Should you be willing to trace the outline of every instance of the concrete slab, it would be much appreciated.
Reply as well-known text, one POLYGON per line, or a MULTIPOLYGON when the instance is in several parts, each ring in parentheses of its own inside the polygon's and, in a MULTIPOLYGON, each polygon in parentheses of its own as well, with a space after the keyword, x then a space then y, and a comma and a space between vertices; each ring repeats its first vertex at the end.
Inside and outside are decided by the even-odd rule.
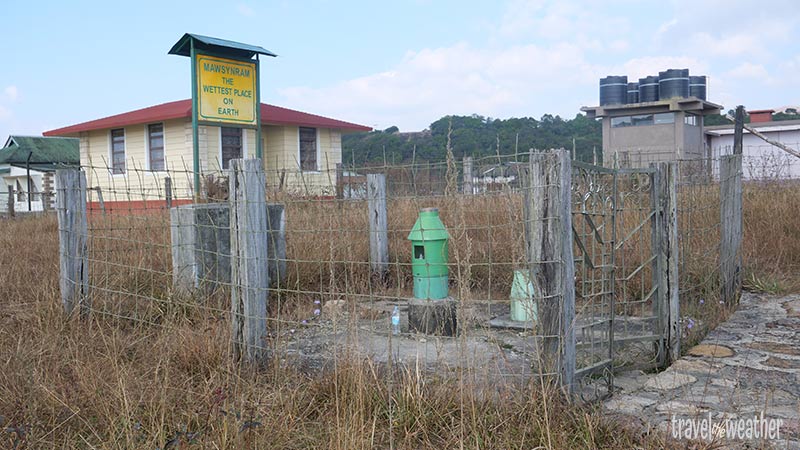
POLYGON ((509 313, 490 319, 488 323, 491 328, 506 329, 525 331, 526 330, 533 330, 536 324, 532 321, 517 321, 511 319, 511 314, 509 313))

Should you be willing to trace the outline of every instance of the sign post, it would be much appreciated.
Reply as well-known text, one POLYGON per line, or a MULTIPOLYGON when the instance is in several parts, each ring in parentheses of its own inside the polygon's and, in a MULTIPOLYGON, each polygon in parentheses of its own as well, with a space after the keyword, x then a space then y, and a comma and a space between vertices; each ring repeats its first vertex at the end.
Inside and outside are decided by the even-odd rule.
POLYGON ((199 199, 201 166, 198 127, 202 125, 236 127, 256 130, 256 158, 262 159, 261 133, 259 55, 278 56, 261 47, 187 33, 172 48, 168 53, 190 57, 192 64, 191 68, 192 86, 192 116, 194 195, 195 202, 199 199))

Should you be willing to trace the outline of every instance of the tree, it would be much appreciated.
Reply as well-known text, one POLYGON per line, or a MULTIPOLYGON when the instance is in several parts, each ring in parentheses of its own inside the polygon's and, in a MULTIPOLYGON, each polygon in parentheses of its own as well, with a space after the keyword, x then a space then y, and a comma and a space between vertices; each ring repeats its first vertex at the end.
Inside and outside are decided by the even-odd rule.
POLYGON ((724 125, 728 124, 732 124, 733 122, 727 119, 724 115, 720 114, 712 114, 704 116, 703 121, 705 126, 724 125))
POLYGON ((580 113, 572 119, 564 119, 557 115, 544 114, 539 120, 530 117, 514 118, 503 120, 474 114, 469 116, 445 116, 432 123, 427 131, 415 133, 399 133, 396 126, 382 131, 344 135, 343 140, 343 161, 347 163, 355 160, 357 166, 383 163, 384 147, 387 161, 410 162, 413 156, 418 161, 444 161, 448 130, 451 134, 451 143, 455 157, 472 156, 477 158, 494 156, 498 153, 505 155, 524 154, 533 149, 560 148, 572 149, 574 143, 579 160, 591 161, 593 149, 602 147, 601 123, 580 113))

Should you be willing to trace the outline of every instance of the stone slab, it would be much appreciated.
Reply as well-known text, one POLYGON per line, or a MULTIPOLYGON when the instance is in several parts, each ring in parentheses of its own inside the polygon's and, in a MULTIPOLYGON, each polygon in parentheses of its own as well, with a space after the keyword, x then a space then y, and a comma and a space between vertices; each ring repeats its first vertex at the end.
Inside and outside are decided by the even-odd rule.
MULTIPOLYGON (((797 331, 798 319, 792 315, 798 313, 798 296, 780 297, 753 294, 744 292, 738 308, 729 319, 710 332, 703 341, 662 373, 645 375, 648 379, 637 388, 636 383, 627 383, 624 391, 606 402, 606 408, 611 411, 624 411, 633 416, 645 418, 653 429, 663 430, 669 435, 668 425, 671 414, 687 418, 702 414, 711 414, 715 420, 727 419, 738 420, 764 413, 765 418, 784 419, 781 442, 730 440, 719 442, 718 448, 794 448, 800 440, 800 342, 797 331), (657 399, 654 403, 644 402, 637 404, 631 398, 657 399)), ((619 376, 616 380, 641 380, 641 373, 619 376)), ((675 441, 680 445, 691 445, 686 441, 675 441)))
POLYGON ((608 410, 624 414, 627 414, 635 416, 640 416, 645 408, 656 403, 656 400, 644 397, 632 395, 624 395, 620 396, 616 396, 605 403, 605 406, 608 410))
POLYGON ((648 380, 645 384, 645 388, 661 390, 672 390, 696 382, 697 378, 688 374, 679 373, 673 370, 667 370, 648 380))

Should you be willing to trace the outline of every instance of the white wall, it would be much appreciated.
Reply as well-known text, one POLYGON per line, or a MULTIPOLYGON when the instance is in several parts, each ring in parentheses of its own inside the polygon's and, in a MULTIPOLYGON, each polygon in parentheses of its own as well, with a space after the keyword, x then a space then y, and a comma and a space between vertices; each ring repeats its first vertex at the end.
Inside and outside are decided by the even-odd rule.
MULTIPOLYGON (((790 178, 795 179, 800 178, 800 159, 780 149, 745 131, 743 138, 743 179, 781 179, 790 178)), ((771 139, 785 144, 795 150, 800 151, 800 130, 782 131, 772 131, 756 129, 771 139)), ((720 136, 711 136, 710 143, 714 160, 718 160, 719 156, 733 154, 733 134, 720 136)), ((718 167, 715 163, 714 173, 718 175, 718 167)))
MULTIPOLYGON (((0 192, 0 208, 6 211, 8 203, 8 186, 12 186, 16 193, 18 189, 22 191, 22 199, 17 192, 14 196, 15 203, 14 208, 17 212, 28 212, 28 188, 27 173, 26 169, 12 166, 10 166, 10 173, 2 175, 2 192, 0 192)), ((34 194, 31 200, 30 211, 35 212, 42 211, 43 207, 40 193, 43 191, 43 173, 33 170, 30 171, 32 183, 31 189, 34 194)))

